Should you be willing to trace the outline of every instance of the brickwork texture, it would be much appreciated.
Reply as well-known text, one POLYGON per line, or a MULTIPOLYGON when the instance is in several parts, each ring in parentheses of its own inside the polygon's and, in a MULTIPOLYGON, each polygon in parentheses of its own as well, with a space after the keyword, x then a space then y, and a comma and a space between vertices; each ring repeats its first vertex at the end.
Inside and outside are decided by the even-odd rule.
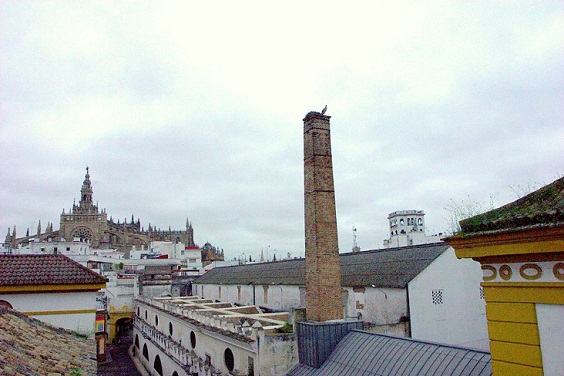
POLYGON ((306 264, 306 310, 307 320, 322 322, 343 318, 343 309, 341 295, 341 278, 339 258, 334 186, 330 134, 330 117, 316 112, 309 112, 304 119, 304 190, 305 212, 305 242, 306 264))

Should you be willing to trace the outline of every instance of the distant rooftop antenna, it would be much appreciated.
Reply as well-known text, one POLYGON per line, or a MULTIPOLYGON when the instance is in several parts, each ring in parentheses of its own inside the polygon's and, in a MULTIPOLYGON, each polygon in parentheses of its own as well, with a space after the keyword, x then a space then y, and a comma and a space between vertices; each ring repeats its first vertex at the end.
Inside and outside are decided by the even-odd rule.
POLYGON ((356 232, 357 230, 355 226, 352 227, 353 233, 353 246, 352 251, 355 252, 359 252, 360 250, 360 248, 357 243, 357 236, 356 232))

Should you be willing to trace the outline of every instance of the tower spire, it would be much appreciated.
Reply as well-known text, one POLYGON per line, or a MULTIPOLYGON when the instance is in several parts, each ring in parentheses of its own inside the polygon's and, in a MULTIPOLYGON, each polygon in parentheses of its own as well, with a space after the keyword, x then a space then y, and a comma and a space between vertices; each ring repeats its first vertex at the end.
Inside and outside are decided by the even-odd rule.
POLYGON ((81 198, 79 204, 81 207, 88 208, 92 206, 92 195, 93 193, 90 178, 89 171, 89 167, 86 167, 86 173, 81 190, 81 198))

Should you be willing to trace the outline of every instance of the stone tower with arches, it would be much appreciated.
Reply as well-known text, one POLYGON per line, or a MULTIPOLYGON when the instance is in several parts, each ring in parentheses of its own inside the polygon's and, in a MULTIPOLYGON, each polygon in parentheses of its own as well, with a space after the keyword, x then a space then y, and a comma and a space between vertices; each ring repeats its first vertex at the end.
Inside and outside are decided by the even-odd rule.
POLYGON ((152 241, 164 241, 181 242, 190 247, 197 247, 194 242, 194 233, 192 224, 187 218, 185 230, 162 230, 150 224, 147 229, 141 227, 141 222, 132 215, 131 221, 114 221, 110 215, 109 219, 105 209, 101 209, 93 202, 93 191, 88 166, 81 190, 79 203, 74 202, 72 207, 67 212, 63 209, 60 218, 60 228, 58 232, 58 239, 70 241, 77 239, 89 242, 92 248, 115 248, 123 250, 138 249, 147 249, 152 241))
POLYGON ((60 238, 71 241, 77 237, 84 241, 90 242, 93 248, 97 248, 105 242, 108 242, 108 225, 107 214, 104 208, 101 212, 97 205, 93 203, 93 191, 88 167, 87 166, 85 178, 82 185, 80 199, 79 203, 74 202, 72 207, 67 214, 64 209, 60 217, 60 227, 59 234, 60 238))

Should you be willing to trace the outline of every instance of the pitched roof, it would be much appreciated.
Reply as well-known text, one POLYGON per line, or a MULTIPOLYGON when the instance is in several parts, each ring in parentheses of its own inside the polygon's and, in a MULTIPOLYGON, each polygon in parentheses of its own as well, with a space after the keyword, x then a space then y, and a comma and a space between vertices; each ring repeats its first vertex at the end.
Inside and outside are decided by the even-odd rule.
POLYGON ((0 255, 0 286, 51 285, 71 285, 100 284, 108 282, 106 278, 63 255, 0 255))
POLYGON ((300 363, 288 371, 287 375, 294 376, 339 375, 361 376, 400 375, 474 375, 479 376, 492 374, 490 353, 482 351, 404 338, 394 337, 358 330, 351 330, 337 345, 327 360, 318 368, 311 367, 300 363))
POLYGON ((460 221, 461 230, 463 234, 469 234, 488 231, 511 230, 526 227, 530 227, 564 225, 564 176, 554 182, 539 189, 513 202, 479 215, 460 221))
MULTIPOLYGON (((447 243, 437 243, 381 250, 376 250, 353 253, 340 254, 340 260, 342 280, 342 286, 353 287, 371 286, 380 287, 403 288, 435 259, 450 247, 447 243)), ((199 284, 235 284, 239 285, 250 284, 265 285, 272 284, 305 286, 305 258, 284 261, 214 268, 193 282, 199 284)))
POLYGON ((0 374, 7 374, 43 375, 49 372, 56 372, 61 375, 74 370, 82 371, 82 374, 95 375, 97 367, 96 356, 96 346, 94 340, 80 336, 66 329, 58 328, 28 317, 18 312, 0 306, 0 374))

